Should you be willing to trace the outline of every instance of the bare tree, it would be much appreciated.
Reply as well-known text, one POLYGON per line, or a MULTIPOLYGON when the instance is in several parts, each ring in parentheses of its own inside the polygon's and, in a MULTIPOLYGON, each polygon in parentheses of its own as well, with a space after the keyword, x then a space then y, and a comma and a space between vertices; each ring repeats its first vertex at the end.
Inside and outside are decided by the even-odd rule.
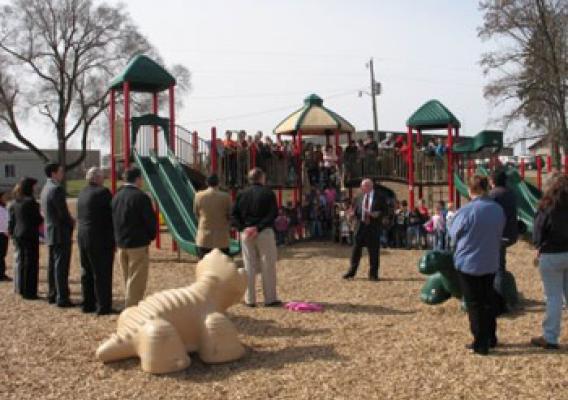
MULTIPOLYGON (((130 58, 136 54, 145 53, 161 63, 159 55, 144 36, 140 33, 122 5, 116 7, 87 0, 12 0, 9 4, 0 8, 0 121, 7 125, 17 140, 46 162, 48 158, 32 141, 28 133, 21 131, 21 120, 34 112, 44 117, 57 136, 58 162, 68 170, 80 165, 86 156, 87 138, 92 127, 107 106, 107 94, 109 81, 124 68, 130 58), (67 142, 76 135, 80 135, 82 152, 76 160, 66 160, 67 142)), ((178 65, 171 68, 180 78, 180 88, 182 93, 190 88, 190 73, 185 67, 178 65)))
POLYGON ((559 144, 568 152, 567 96, 568 84, 568 2, 564 0, 482 0, 479 7, 484 14, 484 21, 479 30, 480 37, 484 39, 495 38, 503 39, 501 48, 485 54, 481 61, 486 73, 494 73, 498 75, 485 89, 485 96, 499 103, 512 103, 512 109, 504 118, 507 123, 516 119, 525 118, 531 127, 544 130, 551 147, 554 162, 558 167, 560 163, 559 144))

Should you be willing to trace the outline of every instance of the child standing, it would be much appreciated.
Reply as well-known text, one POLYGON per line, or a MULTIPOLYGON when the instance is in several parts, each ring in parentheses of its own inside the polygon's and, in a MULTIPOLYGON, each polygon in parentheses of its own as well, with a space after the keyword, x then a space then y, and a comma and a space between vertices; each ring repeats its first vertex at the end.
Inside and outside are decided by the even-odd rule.
POLYGON ((455 217, 456 213, 456 209, 454 203, 450 202, 448 204, 448 210, 446 214, 446 248, 447 250, 451 250, 453 246, 450 237, 448 233, 450 229, 452 223, 455 217))
POLYGON ((408 204, 406 200, 404 200, 400 203, 400 207, 395 211, 394 239, 396 248, 402 248, 406 247, 406 235, 408 224, 409 213, 408 208, 408 204))
POLYGON ((407 248, 422 248, 422 243, 421 241, 422 233, 421 234, 423 222, 422 215, 418 208, 414 208, 409 214, 408 220, 407 237, 407 248))
POLYGON ((427 223, 427 224, 431 225, 431 231, 433 239, 433 250, 445 250, 446 223, 443 215, 443 211, 439 204, 435 209, 435 213, 427 223))
POLYGON ((6 274, 6 265, 5 258, 7 253, 8 245, 8 231, 9 213, 6 207, 6 195, 4 192, 0 192, 0 281, 10 281, 10 278, 6 274))
POLYGON ((276 241, 278 246, 282 246, 282 245, 286 244, 286 239, 288 234, 289 220, 283 208, 279 208, 278 215, 274 223, 274 225, 276 236, 276 241))

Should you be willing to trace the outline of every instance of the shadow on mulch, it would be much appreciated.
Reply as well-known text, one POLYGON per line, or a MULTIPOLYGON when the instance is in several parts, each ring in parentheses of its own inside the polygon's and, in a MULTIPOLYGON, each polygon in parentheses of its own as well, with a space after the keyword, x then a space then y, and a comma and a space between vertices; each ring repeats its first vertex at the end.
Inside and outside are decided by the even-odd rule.
POLYGON ((331 329, 308 329, 293 327, 286 327, 280 326, 273 320, 261 320, 245 316, 232 316, 231 319, 237 327, 238 332, 249 336, 264 337, 304 337, 329 333, 331 329))
MULTIPOLYGON (((165 375, 170 378, 191 381, 197 383, 222 381, 233 375, 239 374, 251 370, 261 370, 265 369, 278 370, 293 364, 320 360, 337 362, 346 361, 347 358, 338 354, 333 345, 308 345, 304 346, 288 347, 277 350, 254 350, 247 347, 247 352, 243 358, 233 362, 222 364, 206 364, 202 362, 197 354, 191 353, 191 365, 185 370, 165 375)), ((140 360, 134 358, 105 365, 116 372, 121 371, 135 371, 140 370, 140 360)))
POLYGON ((549 350, 536 347, 532 345, 528 341, 525 343, 500 343, 495 352, 489 353, 493 356, 503 357, 512 356, 525 356, 529 355, 538 356, 543 356, 560 355, 564 356, 568 355, 568 347, 561 347, 557 350, 549 350))
POLYGON ((417 313, 415 310, 400 310, 388 307, 377 305, 352 304, 346 303, 335 303, 317 302, 324 307, 324 310, 329 310, 338 312, 343 313, 360 314, 385 315, 409 315, 417 313))

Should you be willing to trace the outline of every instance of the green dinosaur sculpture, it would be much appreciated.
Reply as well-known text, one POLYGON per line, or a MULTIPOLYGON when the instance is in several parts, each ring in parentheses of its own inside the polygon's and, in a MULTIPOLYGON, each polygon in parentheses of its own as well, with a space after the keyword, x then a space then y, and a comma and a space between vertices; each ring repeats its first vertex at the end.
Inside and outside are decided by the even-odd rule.
MULTIPOLYGON (((462 300, 462 293, 459 282, 458 274, 454 267, 453 256, 451 252, 433 250, 425 252, 423 256, 419 259, 418 268, 419 272, 429 276, 422 288, 420 296, 422 301, 427 304, 434 305, 442 303, 452 297, 462 300)), ((502 279, 495 279, 495 292, 502 297, 506 306, 506 310, 498 310, 499 313, 514 309, 519 304, 519 297, 514 276, 508 270, 502 275, 502 279)), ((468 306, 464 303, 464 310, 468 306)))

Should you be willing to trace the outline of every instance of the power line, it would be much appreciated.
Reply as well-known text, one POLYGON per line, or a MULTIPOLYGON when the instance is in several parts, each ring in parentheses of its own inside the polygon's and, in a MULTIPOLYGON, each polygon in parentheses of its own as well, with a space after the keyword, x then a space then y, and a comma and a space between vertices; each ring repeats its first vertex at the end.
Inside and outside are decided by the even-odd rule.
MULTIPOLYGON (((218 95, 218 96, 190 96, 190 100, 206 100, 229 99, 253 98, 274 97, 281 97, 294 96, 306 94, 306 90, 301 90, 303 91, 285 92, 262 93, 244 94, 218 95)), ((337 89, 333 92, 337 91, 344 90, 342 89, 337 89)))
MULTIPOLYGON (((208 123, 214 123, 218 122, 223 121, 246 118, 256 116, 263 115, 275 112, 293 110, 291 109, 299 108, 297 104, 275 108, 250 113, 227 116, 211 119, 202 120, 194 121, 190 121, 185 125, 208 123)), ((356 93, 357 89, 347 91, 331 95, 324 98, 324 100, 341 97, 356 93)))

